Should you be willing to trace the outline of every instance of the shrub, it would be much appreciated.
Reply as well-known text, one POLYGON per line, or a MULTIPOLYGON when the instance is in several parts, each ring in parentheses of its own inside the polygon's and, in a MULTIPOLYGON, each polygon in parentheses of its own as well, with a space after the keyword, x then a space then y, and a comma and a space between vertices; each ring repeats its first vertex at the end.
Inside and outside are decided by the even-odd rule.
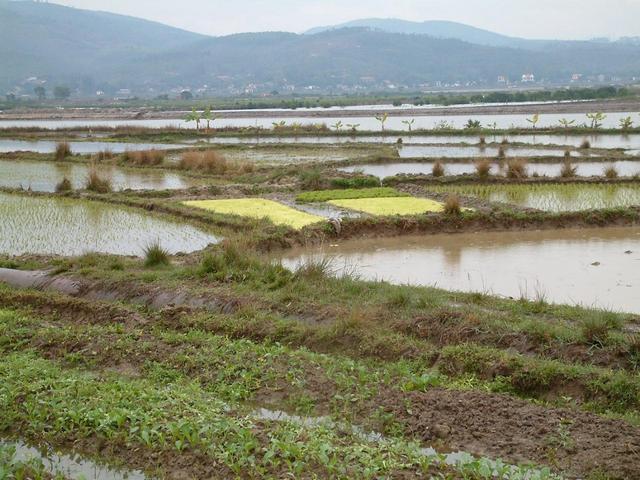
POLYGON ((604 170, 604 174, 606 178, 610 179, 614 179, 618 177, 618 172, 614 166, 612 165, 608 165, 604 170))
POLYGON ((86 190, 92 191, 98 193, 107 193, 112 191, 112 186, 110 180, 106 178, 102 178, 99 174, 95 166, 92 166, 89 172, 86 182, 85 186, 86 190))
POLYGON ((63 192, 67 192, 72 190, 72 185, 70 180, 66 177, 65 177, 55 186, 55 191, 59 193, 63 192))
POLYGON ((460 200, 458 195, 452 194, 447 197, 444 206, 444 213, 448 215, 458 215, 461 213, 460 200))
POLYGON ((565 161, 561 169, 560 176, 563 178, 572 178, 576 176, 577 172, 577 166, 573 166, 569 161, 565 161))
POLYGON ((105 149, 95 154, 94 159, 98 161, 102 161, 111 159, 115 156, 114 155, 112 151, 108 149, 105 149))
POLYGON ((475 167, 477 175, 481 178, 486 178, 489 176, 491 169, 491 163, 490 161, 486 159, 481 159, 483 160, 480 160, 475 163, 475 167))
POLYGON ((444 166, 439 162, 435 162, 432 168, 432 175, 435 177, 440 177, 444 176, 445 172, 444 166))
POLYGON ((330 184, 332 188, 337 189, 356 189, 378 187, 380 186, 380 180, 378 177, 368 176, 361 176, 363 177, 341 178, 335 178, 331 180, 330 184))
POLYGON ((528 176, 527 171, 527 164, 525 160, 519 159, 514 159, 507 162, 507 177, 517 179, 525 178, 528 176))
POLYGON ((153 267, 163 265, 170 265, 170 256, 169 252, 160 245, 159 241, 155 241, 144 248, 145 261, 144 264, 147 267, 153 267))
POLYGON ((55 159, 59 161, 63 160, 67 157, 72 155, 72 153, 70 145, 68 142, 58 142, 56 146, 55 153, 55 159))
POLYGON ((156 149, 149 150, 137 151, 132 152, 127 150, 123 155, 123 160, 126 162, 142 166, 153 166, 162 164, 164 162, 165 156, 164 152, 156 149))
POLYGON ((303 190, 312 190, 321 188, 323 183, 323 177, 321 171, 317 168, 312 168, 314 169, 305 170, 300 173, 299 176, 300 183, 303 190))
POLYGON ((590 149, 591 147, 591 145, 589 141, 590 140, 584 139, 580 146, 581 149, 590 149))

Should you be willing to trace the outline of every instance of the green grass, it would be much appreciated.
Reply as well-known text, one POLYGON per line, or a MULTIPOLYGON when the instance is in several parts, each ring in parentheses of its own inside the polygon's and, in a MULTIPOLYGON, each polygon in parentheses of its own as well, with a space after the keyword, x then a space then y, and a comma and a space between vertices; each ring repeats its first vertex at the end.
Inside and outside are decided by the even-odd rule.
POLYGON ((333 200, 327 202, 338 207, 364 212, 369 214, 382 216, 401 215, 415 215, 430 212, 441 212, 445 209, 442 203, 432 200, 423 198, 403 197, 389 197, 387 198, 365 198, 355 199, 333 200))
POLYGON ((323 217, 318 216, 306 213, 292 208, 271 200, 256 198, 243 198, 241 199, 207 200, 197 201, 187 201, 182 203, 187 206, 198 208, 221 214, 225 214, 258 219, 266 218, 274 224, 287 226, 294 229, 301 229, 307 226, 324 221, 323 217))
POLYGON ((399 197, 410 195, 397 191, 396 189, 388 187, 380 187, 376 188, 354 189, 348 189, 326 190, 306 192, 300 194, 296 197, 296 201, 303 203, 324 202, 331 200, 351 199, 370 198, 399 197))

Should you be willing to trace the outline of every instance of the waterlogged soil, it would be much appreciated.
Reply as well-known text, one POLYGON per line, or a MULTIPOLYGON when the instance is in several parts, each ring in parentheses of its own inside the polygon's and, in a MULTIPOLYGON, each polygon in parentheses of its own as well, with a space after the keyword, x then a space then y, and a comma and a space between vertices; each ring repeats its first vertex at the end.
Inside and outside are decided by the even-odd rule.
POLYGON ((146 247, 157 242, 165 249, 171 253, 196 251, 218 241, 216 237, 190 225, 153 216, 134 209, 89 201, 16 195, 0 193, 0 253, 11 255, 35 254, 72 256, 92 252, 141 256, 146 247))
MULTIPOLYGON (((107 150, 116 153, 122 153, 126 151, 138 151, 155 149, 160 150, 181 149, 186 145, 172 144, 140 143, 97 142, 93 141, 87 141, 85 142, 68 142, 72 152, 79 154, 92 154, 107 150)), ((35 141, 31 141, 7 139, 0 139, 0 153, 24 151, 40 153, 53 153, 56 149, 57 142, 43 140, 35 141)))
MULTIPOLYGON (((57 184, 65 178, 70 180, 74 189, 81 189, 85 187, 91 167, 85 164, 65 162, 30 161, 0 160, 0 187, 24 189, 40 192, 54 192, 57 184)), ((184 189, 194 186, 199 182, 172 172, 147 169, 125 169, 115 166, 102 164, 99 169, 100 177, 110 180, 113 190, 151 190, 184 189)))
MULTIPOLYGON (((359 172, 377 177, 381 179, 398 175, 431 175, 435 162, 405 162, 403 163, 387 163, 359 165, 339 168, 338 170, 349 173, 359 172)), ((640 162, 633 161, 593 162, 573 160, 572 166, 576 168, 576 175, 581 177, 604 176, 604 170, 609 167, 614 167, 620 176, 627 177, 640 175, 640 162)), ((529 175, 556 177, 560 176, 564 163, 537 163, 529 162, 526 167, 529 175)), ((475 164, 467 162, 440 162, 444 169, 444 176, 476 174, 475 164)), ((506 176, 507 172, 506 162, 493 161, 490 174, 495 175, 506 176)))
POLYGON ((432 286, 449 290, 480 292, 513 298, 545 299, 551 302, 640 313, 640 296, 635 294, 640 287, 640 228, 616 228, 503 232, 468 233, 336 241, 329 246, 297 249, 286 252, 282 258, 285 265, 293 269, 311 259, 327 258, 336 273, 349 272, 368 280, 385 280, 397 284, 432 286))
MULTIPOLYGON (((446 146, 428 145, 430 146, 403 145, 398 151, 400 158, 470 158, 474 157, 483 158, 498 157, 500 147, 494 146, 489 146, 481 148, 476 146, 446 146)), ((540 156, 555 157, 564 157, 564 150, 560 149, 540 149, 532 148, 512 147, 507 150, 507 155, 515 157, 536 157, 540 156)))

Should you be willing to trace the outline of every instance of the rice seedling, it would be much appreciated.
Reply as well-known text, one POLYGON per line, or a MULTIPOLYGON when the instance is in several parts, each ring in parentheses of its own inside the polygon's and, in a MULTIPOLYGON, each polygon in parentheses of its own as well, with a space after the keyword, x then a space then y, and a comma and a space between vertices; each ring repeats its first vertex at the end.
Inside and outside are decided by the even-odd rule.
POLYGON ((527 162, 522 159, 512 159, 507 162, 507 177, 514 179, 522 179, 528 177, 527 166, 527 162))
POLYGON ((444 205, 444 213, 448 215, 460 215, 461 211, 460 200, 459 196, 455 194, 450 194, 447 198, 444 205))
POLYGON ((72 155, 71 145, 67 142, 57 142, 55 150, 55 160, 61 161, 68 157, 72 155))
POLYGON ((341 208, 345 208, 366 213, 373 215, 383 216, 400 215, 415 215, 433 212, 441 212, 445 209, 442 203, 432 200, 424 198, 402 197, 384 197, 382 198, 361 198, 349 199, 331 200, 327 202, 341 208))
POLYGON ((92 165, 87 176, 85 184, 85 189, 97 193, 108 193, 112 191, 112 186, 111 181, 107 178, 100 175, 95 165, 92 165))
POLYGON ((505 203, 547 211, 575 211, 623 207, 640 205, 640 184, 613 185, 609 184, 545 184, 543 185, 457 185, 441 186, 435 185, 429 186, 429 190, 438 193, 457 193, 461 195, 477 197, 487 201, 505 203))
POLYGON ((410 196, 391 187, 378 187, 376 188, 352 189, 326 190, 314 191, 301 193, 296 197, 296 201, 302 203, 325 202, 330 200, 368 198, 397 197, 410 196))
POLYGON ((265 218, 275 224, 289 227, 295 229, 301 229, 307 226, 324 221, 325 219, 321 217, 297 210, 277 202, 270 200, 258 198, 242 198, 238 199, 211 200, 191 201, 182 202, 186 206, 198 208, 214 212, 219 214, 234 215, 255 219, 261 219, 265 218))
POLYGON ((161 246, 159 240, 155 240, 155 241, 149 244, 144 247, 144 265, 147 267, 166 266, 170 264, 170 255, 168 251, 161 246))
POLYGON ((618 177, 619 175, 617 170, 614 165, 610 165, 606 166, 603 172, 605 177, 609 179, 614 179, 618 177))
POLYGON ((444 166, 443 166, 441 162, 437 161, 438 162, 435 162, 432 168, 432 175, 435 177, 440 177, 444 176, 445 172, 444 166))
POLYGON ((72 190, 72 184, 70 180, 66 177, 65 177, 56 185, 55 190, 58 193, 67 192, 72 190))
POLYGON ((577 166, 573 166, 569 161, 565 161, 561 169, 560 173, 560 177, 565 178, 572 178, 576 176, 578 167, 577 166))
POLYGON ((492 165, 488 159, 483 159, 475 162, 475 169, 478 176, 483 179, 487 178, 490 174, 492 165))

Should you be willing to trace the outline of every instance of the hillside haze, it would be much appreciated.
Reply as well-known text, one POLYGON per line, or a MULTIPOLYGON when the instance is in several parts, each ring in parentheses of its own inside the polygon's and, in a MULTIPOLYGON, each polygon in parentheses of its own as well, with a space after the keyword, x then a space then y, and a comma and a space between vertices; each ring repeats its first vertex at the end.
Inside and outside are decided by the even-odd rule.
POLYGON ((127 88, 137 95, 152 95, 189 89, 196 91, 234 94, 279 91, 360 91, 402 87, 421 88, 452 84, 495 87, 499 75, 518 82, 524 73, 533 73, 537 79, 565 84, 575 72, 587 77, 624 80, 640 74, 640 46, 629 43, 553 42, 518 39, 451 22, 427 22, 419 23, 391 20, 337 28, 321 28, 302 35, 283 32, 250 33, 216 37, 205 36, 145 20, 114 14, 74 9, 53 4, 0 0, 0 64, 0 88, 19 94, 30 94, 34 88, 25 80, 36 76, 49 86, 65 84, 81 93, 93 95, 97 89, 111 92, 127 88))

